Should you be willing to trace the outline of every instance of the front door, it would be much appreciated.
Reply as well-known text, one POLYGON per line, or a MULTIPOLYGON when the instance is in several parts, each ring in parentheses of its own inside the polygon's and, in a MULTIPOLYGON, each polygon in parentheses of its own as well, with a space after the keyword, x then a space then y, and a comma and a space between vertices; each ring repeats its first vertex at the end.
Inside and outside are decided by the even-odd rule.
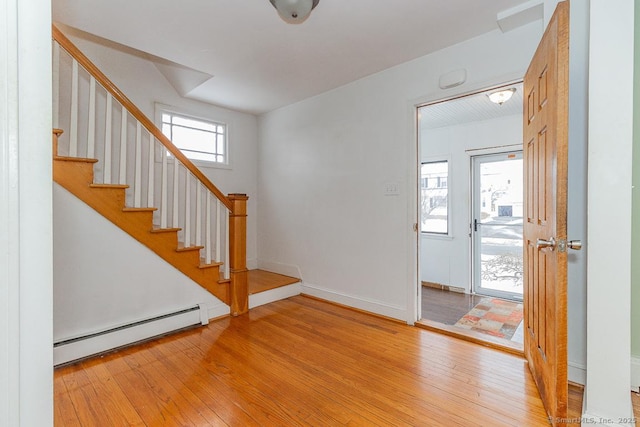
POLYGON ((473 262, 473 291, 478 294, 523 301, 523 163, 521 150, 503 153, 477 156, 472 157, 472 198, 473 220, 472 224, 473 262))
POLYGON ((566 254, 568 120, 568 65, 569 9, 568 0, 559 4, 544 34, 524 79, 524 165, 525 211, 524 229, 525 355, 553 426, 560 424, 560 418, 566 418, 568 393, 567 372, 567 258, 566 254))

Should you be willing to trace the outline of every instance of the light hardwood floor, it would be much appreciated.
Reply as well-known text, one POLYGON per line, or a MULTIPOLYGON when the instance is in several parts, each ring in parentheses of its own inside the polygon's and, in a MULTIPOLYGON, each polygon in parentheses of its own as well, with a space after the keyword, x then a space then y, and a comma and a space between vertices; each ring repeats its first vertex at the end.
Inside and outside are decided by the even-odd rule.
MULTIPOLYGON (((206 426, 210 425, 249 426, 330 426, 337 425, 390 426, 547 426, 546 415, 525 361, 521 358, 460 340, 347 309, 309 298, 299 296, 253 309, 248 315, 217 320, 204 327, 183 332, 55 370, 55 426, 206 426)), ((572 395, 572 416, 579 414, 581 395, 575 391, 572 395)))
POLYGON ((262 292, 284 286, 300 282, 300 279, 263 270, 257 269, 248 271, 248 290, 250 295, 262 292))

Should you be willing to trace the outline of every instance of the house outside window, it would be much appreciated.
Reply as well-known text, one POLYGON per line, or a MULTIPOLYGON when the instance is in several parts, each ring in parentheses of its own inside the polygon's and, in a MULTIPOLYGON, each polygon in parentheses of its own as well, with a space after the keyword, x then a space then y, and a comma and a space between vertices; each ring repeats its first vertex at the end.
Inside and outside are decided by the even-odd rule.
POLYGON ((229 165, 228 150, 228 134, 227 125, 223 123, 203 119, 172 111, 162 110, 160 112, 162 132, 172 141, 174 145, 182 151, 185 156, 191 160, 206 162, 209 164, 225 165, 229 165))
POLYGON ((421 231, 425 233, 441 234, 448 235, 448 200, 449 196, 448 189, 448 161, 423 162, 421 166, 421 231))

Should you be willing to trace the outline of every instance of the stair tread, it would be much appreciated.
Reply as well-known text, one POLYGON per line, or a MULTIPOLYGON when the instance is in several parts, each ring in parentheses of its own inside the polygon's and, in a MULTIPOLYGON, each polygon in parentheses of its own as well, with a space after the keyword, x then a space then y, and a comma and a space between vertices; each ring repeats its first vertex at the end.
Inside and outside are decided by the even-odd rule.
POLYGON ((203 269, 217 267, 221 266, 224 264, 221 262, 216 262, 214 261, 210 263, 209 264, 205 263, 203 259, 200 260, 199 268, 203 269))
POLYGON ((177 232, 182 230, 182 228, 162 228, 159 226, 154 225, 152 229, 150 230, 152 234, 153 233, 162 233, 177 232))
POLYGON ((139 208, 131 207, 126 207, 121 210, 124 212, 153 212, 157 210, 159 208, 151 207, 137 207, 139 208))
POLYGON ((204 248, 204 246, 183 246, 185 245, 181 242, 177 245, 176 251, 181 252, 188 251, 192 251, 199 250, 204 248))
POLYGON ((93 163, 97 163, 99 159, 89 158, 74 157, 62 156, 54 156, 54 160, 64 161, 69 162, 76 162, 93 163))
POLYGON ((89 185, 92 188, 110 188, 121 189, 125 189, 129 188, 129 185, 125 184, 98 184, 94 183, 89 185))

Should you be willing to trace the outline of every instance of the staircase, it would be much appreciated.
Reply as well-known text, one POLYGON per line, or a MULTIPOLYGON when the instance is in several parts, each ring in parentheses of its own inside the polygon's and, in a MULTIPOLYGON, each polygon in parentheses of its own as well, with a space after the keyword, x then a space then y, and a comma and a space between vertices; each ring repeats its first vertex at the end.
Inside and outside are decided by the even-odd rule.
POLYGON ((230 314, 237 315, 248 312, 248 299, 246 257, 246 194, 225 195, 176 147, 162 133, 71 41, 54 26, 53 31, 54 83, 53 180, 230 307, 230 314))

